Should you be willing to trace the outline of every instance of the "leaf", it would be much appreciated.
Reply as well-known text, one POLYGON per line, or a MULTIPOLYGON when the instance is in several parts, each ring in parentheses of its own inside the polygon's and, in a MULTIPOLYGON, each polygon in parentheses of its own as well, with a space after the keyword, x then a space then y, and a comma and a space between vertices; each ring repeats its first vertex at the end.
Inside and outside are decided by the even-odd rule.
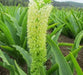
POLYGON ((11 34, 9 30, 5 24, 1 21, 0 22, 0 28, 3 32, 5 35, 7 39, 9 44, 15 44, 15 43, 11 34))
POLYGON ((10 71, 10 75, 18 75, 18 74, 15 70, 13 66, 14 65, 9 65, 4 62, 0 62, 0 66, 1 66, 5 68, 10 71))
POLYGON ((0 45, 4 45, 6 44, 0 41, 0 45))
POLYGON ((3 65, 1 62, 0 65, 6 68, 10 71, 10 75, 18 75, 17 70, 15 70, 15 68, 13 60, 9 58, 9 56, 5 53, 0 50, 0 56, 3 61, 3 65))
POLYGON ((4 13, 5 17, 5 23, 6 25, 10 31, 12 36, 16 43, 16 44, 19 43, 20 40, 18 36, 21 35, 21 28, 18 24, 15 18, 10 15, 6 13, 4 13))
POLYGON ((65 24, 61 25, 57 28, 55 29, 54 30, 50 35, 51 38, 54 34, 55 34, 61 29, 62 29, 65 24))
POLYGON ((61 30, 56 33, 56 34, 52 36, 53 41, 57 44, 58 44, 58 40, 60 35, 62 31, 62 28, 61 30))
MULTIPOLYGON (((55 58, 52 52, 51 48, 49 44, 47 44, 47 58, 51 60, 52 64, 53 64, 57 63, 55 62, 55 58)), ((54 35, 53 34, 52 39, 57 45, 58 43, 58 39, 61 33, 62 29, 54 35)), ((49 36, 49 35, 48 34, 48 36, 49 36)))
POLYGON ((54 23, 56 24, 49 25, 47 29, 49 30, 50 29, 55 27, 58 23, 54 23))
MULTIPOLYGON (((79 33, 78 34, 75 39, 74 44, 72 47, 71 51, 72 51, 78 48, 80 44, 80 42, 83 36, 83 31, 82 31, 79 33)), ((74 67, 72 62, 70 62, 70 65, 73 72, 74 68, 74 67)), ((78 54, 75 56, 76 59, 78 54)))
POLYGON ((5 57, 5 56, 1 50, 0 51, 0 57, 2 58, 3 62, 7 63, 9 65, 10 64, 8 60, 7 61, 7 57, 5 57))
POLYGON ((83 30, 81 31, 80 31, 76 37, 74 42, 74 46, 72 47, 72 51, 73 50, 79 47, 81 40, 83 37, 83 30))
POLYGON ((22 23, 22 30, 20 38, 21 42, 22 47, 25 39, 26 41, 27 31, 27 16, 26 14, 22 23))
POLYGON ((75 15, 74 11, 71 10, 71 12, 74 18, 77 25, 78 25, 80 32, 82 30, 82 26, 78 20, 78 19, 75 15))
POLYGON ((18 72, 19 72, 19 75, 27 75, 18 65, 16 62, 17 61, 14 61, 18 72))
POLYGON ((4 50, 3 51, 7 52, 10 56, 18 58, 17 57, 16 53, 14 49, 15 48, 13 48, 9 46, 0 45, 0 48, 4 50))
POLYGON ((77 61, 73 55, 74 54, 70 53, 70 56, 75 68, 77 72, 77 75, 83 75, 82 69, 80 67, 77 61))
POLYGON ((75 44, 71 43, 64 43, 62 42, 57 45, 59 46, 73 46, 75 44))
POLYGON ((29 53, 21 47, 16 45, 13 45, 14 49, 15 47, 17 51, 20 51, 18 52, 22 55, 26 62, 28 66, 29 67, 30 67, 32 59, 31 61, 31 57, 29 53))
POLYGON ((10 75, 27 75, 18 65, 15 60, 15 63, 14 60, 10 59, 8 55, 4 53, 0 50, 0 56, 2 59, 4 63, 5 64, 0 63, 0 65, 8 69, 9 71, 10 69, 10 75))
POLYGON ((47 36, 47 40, 51 47, 52 47, 52 51, 55 58, 56 62, 59 66, 59 71, 60 75, 73 75, 73 74, 66 60, 62 54, 59 48, 54 42, 53 40, 52 40, 48 37, 47 36), (65 71, 64 69, 65 67, 65 71))
POLYGON ((3 34, 0 30, 0 41, 1 41, 6 44, 8 44, 8 41, 5 36, 4 33, 3 34))
POLYGON ((26 15, 28 8, 27 8, 21 13, 20 18, 18 22, 18 23, 21 27, 25 14, 26 15))
MULTIPOLYGON (((47 72, 48 75, 49 75, 55 71, 59 68, 59 65, 57 63, 53 65, 47 72)), ((73 51, 72 52, 72 53, 74 56, 78 54, 78 53, 83 47, 81 47, 73 51)), ((72 55, 69 54, 64 58, 68 61, 70 61, 71 57, 70 56, 72 55)))

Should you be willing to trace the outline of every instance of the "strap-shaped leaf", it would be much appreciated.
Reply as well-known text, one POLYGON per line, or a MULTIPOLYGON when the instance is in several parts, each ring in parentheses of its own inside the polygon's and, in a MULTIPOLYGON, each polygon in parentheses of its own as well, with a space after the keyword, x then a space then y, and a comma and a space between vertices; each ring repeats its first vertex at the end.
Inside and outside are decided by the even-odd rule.
POLYGON ((54 24, 48 26, 47 30, 48 28, 48 30, 55 27, 57 24, 58 26, 58 23, 54 23, 54 24))
POLYGON ((81 40, 83 37, 83 30, 79 33, 78 34, 75 39, 73 48, 71 49, 73 50, 79 47, 81 40))
MULTIPOLYGON (((47 72, 48 75, 49 75, 55 71, 59 68, 58 64, 54 64, 47 72)), ((77 55, 77 54, 83 47, 81 47, 73 51, 72 52, 72 53, 74 56, 77 55)), ((68 62, 71 58, 70 56, 72 55, 68 54, 65 58, 68 62)))
POLYGON ((18 22, 18 23, 21 27, 25 14, 26 15, 28 8, 26 8, 22 13, 18 22))
POLYGON ((74 54, 70 53, 70 56, 75 68, 77 72, 77 75, 83 75, 82 69, 80 67, 77 61, 73 55, 74 54))
POLYGON ((0 63, 0 65, 9 70, 10 71, 10 75, 18 75, 18 73, 15 69, 14 63, 12 59, 10 59, 8 55, 0 50, 0 56, 3 61, 3 64, 0 63))
POLYGON ((4 62, 0 62, 0 66, 1 66, 5 68, 10 71, 10 75, 18 75, 18 74, 15 70, 13 65, 8 65, 8 64, 4 62))
POLYGON ((15 44, 15 43, 11 34, 9 30, 5 24, 1 21, 0 22, 0 28, 4 33, 10 45, 11 44, 15 44))
POLYGON ((50 38, 51 37, 55 34, 61 29, 62 29, 65 24, 62 25, 60 25, 57 29, 53 29, 55 30, 50 34, 50 38))
POLYGON ((6 58, 5 56, 1 50, 0 51, 0 57, 2 58, 3 62, 7 63, 9 65, 10 64, 6 55, 6 58))
POLYGON ((19 75, 27 75, 18 65, 16 62, 17 61, 13 61, 15 62, 15 67, 16 65, 17 70, 19 73, 19 75))
POLYGON ((16 48, 16 50, 20 52, 21 56, 22 55, 26 62, 29 68, 31 64, 31 56, 30 55, 26 50, 19 46, 15 45, 12 46, 15 48, 16 48))
POLYGON ((62 75, 73 75, 73 74, 66 60, 62 54, 59 48, 54 42, 55 41, 51 40, 51 38, 47 37, 47 40, 51 47, 52 47, 52 51, 54 55, 56 62, 59 66, 59 74, 62 75), (64 69, 65 69, 65 70, 64 71, 64 69))
POLYGON ((26 14, 22 23, 22 31, 20 37, 22 47, 25 39, 26 41, 27 29, 27 16, 26 14))
POLYGON ((61 31, 58 31, 55 35, 54 34, 52 38, 54 42, 58 44, 58 40, 60 35, 62 31, 62 29, 59 30, 61 31))
POLYGON ((10 59, 8 55, 0 50, 0 57, 1 57, 3 61, 3 65, 0 61, 0 65, 9 70, 10 71, 10 75, 28 75, 17 65, 19 64, 15 63, 17 62, 12 59, 10 59))
POLYGON ((2 14, 6 16, 4 17, 5 19, 4 18, 5 22, 6 26, 7 26, 11 33, 13 38, 17 44, 18 42, 19 44, 19 40, 20 40, 18 36, 22 35, 21 34, 21 28, 18 24, 17 20, 13 17, 10 15, 6 13, 2 14))
POLYGON ((0 31, 0 41, 1 41, 6 44, 8 44, 8 41, 5 36, 3 32, 0 31))

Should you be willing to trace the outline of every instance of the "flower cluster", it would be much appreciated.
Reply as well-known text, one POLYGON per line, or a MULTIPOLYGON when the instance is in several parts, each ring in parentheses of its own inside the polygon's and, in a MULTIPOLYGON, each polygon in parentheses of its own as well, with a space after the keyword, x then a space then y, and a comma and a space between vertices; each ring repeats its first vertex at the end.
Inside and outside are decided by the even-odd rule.
MULTIPOLYGON (((27 38, 28 36, 28 44, 30 49, 30 53, 32 58, 31 71, 31 75, 40 75, 40 67, 43 66, 44 62, 46 62, 46 33, 48 20, 52 7, 50 4, 47 4, 42 7, 39 9, 38 8, 37 4, 34 0, 30 0, 28 14, 27 30, 28 31, 27 34, 28 32, 27 38)), ((39 2, 44 3, 43 0, 38 0, 39 2)))

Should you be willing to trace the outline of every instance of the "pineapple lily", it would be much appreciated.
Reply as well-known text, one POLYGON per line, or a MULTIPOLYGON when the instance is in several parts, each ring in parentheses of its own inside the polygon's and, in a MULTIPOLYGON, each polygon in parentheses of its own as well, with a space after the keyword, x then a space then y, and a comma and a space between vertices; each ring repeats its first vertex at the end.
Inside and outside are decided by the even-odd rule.
MULTIPOLYGON (((62 29, 68 25, 65 24, 71 25, 69 24, 73 25, 73 24, 75 25, 73 20, 72 19, 72 23, 65 23, 66 22, 65 19, 64 20, 65 22, 63 23, 61 19, 60 21, 61 23, 56 24, 59 25, 59 26, 55 27, 56 23, 51 25, 51 22, 49 26, 47 24, 49 15, 50 15, 50 19, 53 19, 50 14, 52 7, 50 4, 47 4, 51 1, 47 0, 30 0, 28 15, 28 22, 27 19, 26 13, 28 9, 23 7, 21 10, 20 7, 2 6, 0 4, 1 8, 0 15, 1 16, 0 23, 0 59, 1 57, 2 61, 0 61, 0 66, 1 66, 9 70, 10 71, 10 75, 47 75, 74 75, 73 72, 73 68, 76 70, 77 74, 78 75, 83 75, 83 72, 78 63, 76 59, 76 56, 78 56, 78 52, 83 48, 83 46, 80 46, 81 39, 83 38, 83 30, 77 35, 75 39, 74 44, 72 43, 67 43, 61 42, 63 43, 58 42, 58 39, 61 33, 61 31, 65 31, 62 29), (60 49, 60 46, 67 46, 71 47, 70 53, 66 56, 63 55, 60 49), (47 70, 45 69, 44 64, 48 58, 49 60, 50 58, 52 64, 51 68, 50 68, 47 70), (46 38, 46 30, 54 27, 53 32, 51 32, 46 38), (25 70, 20 66, 22 66, 21 64, 28 66, 29 67, 25 69, 28 70, 26 74, 25 70), (27 46, 29 46, 30 52, 27 51, 26 42, 30 45, 27 46), (26 40, 26 27, 28 35, 27 33, 28 43, 26 40), (12 44, 12 40, 14 40, 15 44, 12 44), (25 63, 23 64, 20 60, 27 63, 25 63), (8 8, 9 12, 6 12, 6 10, 8 8), (14 11, 12 13, 12 9, 13 7, 14 11), (11 57, 12 55, 13 59, 9 57, 11 57), (46 47, 46 43, 47 41, 47 45, 46 47), (21 11, 24 10, 23 12, 21 11), (26 23, 27 20, 27 25, 26 23), (63 24, 61 25, 58 24, 63 24), (2 10, 3 7, 3 11, 2 10), (47 50, 46 48, 47 46, 47 50), (50 57, 51 55, 51 59, 50 57), (19 62, 19 66, 18 64, 19 62), (15 16, 17 17, 14 17, 15 16), (25 60, 22 60, 23 59, 25 60)), ((58 12, 55 10, 54 14, 57 13, 56 16, 55 17, 56 22, 59 22, 59 20, 58 16, 60 17, 60 16, 63 11, 61 13, 58 12), (58 13, 60 14, 58 15, 57 15, 58 13)), ((73 17, 77 23, 78 18, 76 18, 75 19, 76 15, 72 11, 71 18, 73 17)), ((71 21, 70 16, 69 18, 70 12, 68 16, 66 19, 70 21, 67 22, 71 21)), ((66 15, 64 16, 65 11, 62 15, 65 17, 68 15, 66 15)), ((80 20, 80 24, 81 26, 81 22, 80 20)), ((67 14, 69 12, 68 10, 67 14)), ((78 13, 80 14, 79 11, 78 13)), ((72 30, 71 26, 70 27, 72 30)))
POLYGON ((41 75, 40 72, 41 71, 40 68, 42 68, 44 63, 46 62, 46 53, 47 55, 46 48, 46 32, 47 28, 48 24, 47 26, 49 16, 52 9, 52 6, 50 4, 46 4, 43 0, 35 0, 37 1, 33 0, 30 0, 28 14, 28 24, 27 22, 28 25, 27 26, 28 30, 27 28, 28 32, 28 42, 30 50, 30 53, 32 58, 31 71, 31 75, 41 75))

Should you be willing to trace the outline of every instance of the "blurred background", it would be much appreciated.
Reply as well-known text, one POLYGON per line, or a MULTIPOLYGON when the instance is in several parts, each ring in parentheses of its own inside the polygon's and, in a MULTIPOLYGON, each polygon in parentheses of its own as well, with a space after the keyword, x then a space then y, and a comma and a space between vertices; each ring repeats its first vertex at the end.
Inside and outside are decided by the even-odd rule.
POLYGON ((1 3, 4 5, 11 6, 15 6, 16 4, 16 7, 19 3, 21 6, 27 6, 28 4, 28 0, 0 0, 0 4, 1 3))
MULTIPOLYGON (((83 0, 52 0, 53 2, 51 3, 55 6, 60 7, 79 7, 83 8, 83 0)), ((29 2, 29 0, 0 0, 0 3, 4 4, 2 5, 13 6, 17 6, 19 4, 22 6, 27 6, 29 2)))

